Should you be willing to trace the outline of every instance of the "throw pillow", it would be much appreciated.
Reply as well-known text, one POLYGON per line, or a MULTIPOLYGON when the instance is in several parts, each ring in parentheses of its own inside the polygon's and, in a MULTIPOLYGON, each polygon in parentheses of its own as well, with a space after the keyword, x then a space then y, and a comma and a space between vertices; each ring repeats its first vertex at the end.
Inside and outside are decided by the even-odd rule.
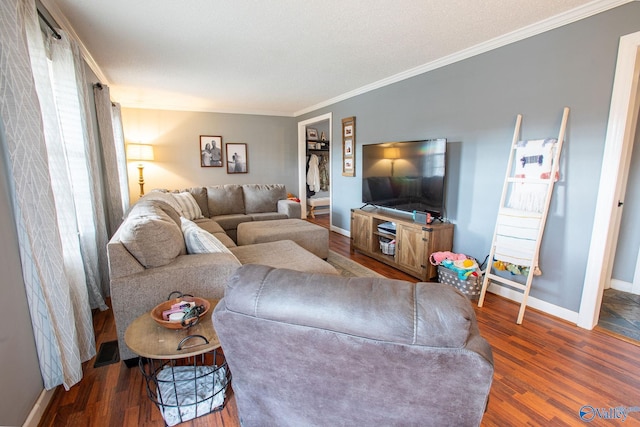
POLYGON ((199 219, 203 218, 201 210, 198 204, 192 194, 188 192, 183 192, 179 193, 172 193, 172 195, 181 209, 182 216, 189 220, 199 219))
POLYGON ((121 242, 130 253, 146 268, 153 268, 169 264, 182 252, 185 245, 180 227, 164 212, 157 207, 155 211, 147 209, 144 213, 129 215, 121 228, 119 238, 121 242))
POLYGON ((182 229, 188 254, 217 253, 231 253, 228 248, 213 235, 210 233, 202 229, 195 223, 183 217, 181 218, 182 224, 182 229))

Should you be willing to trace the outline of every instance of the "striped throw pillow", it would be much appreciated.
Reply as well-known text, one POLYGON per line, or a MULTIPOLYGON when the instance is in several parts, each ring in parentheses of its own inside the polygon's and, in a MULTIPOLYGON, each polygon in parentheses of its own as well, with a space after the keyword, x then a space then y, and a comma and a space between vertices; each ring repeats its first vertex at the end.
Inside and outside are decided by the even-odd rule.
POLYGON ((187 219, 192 220, 204 218, 202 214, 201 210, 194 197, 188 192, 182 192, 180 193, 172 193, 172 195, 180 207, 181 211, 180 214, 187 219))
POLYGON ((213 235, 198 226, 193 222, 181 216, 182 229, 188 254, 219 253, 231 253, 225 245, 213 235))

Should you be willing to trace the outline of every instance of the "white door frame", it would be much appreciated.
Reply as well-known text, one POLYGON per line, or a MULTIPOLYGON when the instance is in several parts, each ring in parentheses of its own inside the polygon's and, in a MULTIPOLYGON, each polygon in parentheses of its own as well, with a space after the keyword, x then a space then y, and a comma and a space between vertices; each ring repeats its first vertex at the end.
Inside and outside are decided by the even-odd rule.
POLYGON ((640 70, 640 31, 620 38, 616 68, 606 137, 591 240, 577 325, 587 329, 593 329, 598 323, 603 291, 606 283, 610 280, 618 236, 622 209, 618 202, 624 200, 630 160, 638 117, 640 102, 638 94, 640 70))
MULTIPOLYGON (((313 123, 329 120, 329 141, 332 141, 332 113, 326 113, 326 114, 298 122, 298 165, 299 187, 298 191, 301 204, 302 218, 307 218, 306 189, 306 153, 307 149, 306 134, 306 126, 313 123)), ((330 206, 332 201, 333 186, 329 184, 330 206)), ((329 161, 329 176, 332 180, 331 167, 331 161, 329 161)), ((329 147, 329 159, 331 159, 331 151, 332 145, 330 142, 329 147)), ((330 217, 329 224, 332 224, 332 213, 330 208, 330 217)))

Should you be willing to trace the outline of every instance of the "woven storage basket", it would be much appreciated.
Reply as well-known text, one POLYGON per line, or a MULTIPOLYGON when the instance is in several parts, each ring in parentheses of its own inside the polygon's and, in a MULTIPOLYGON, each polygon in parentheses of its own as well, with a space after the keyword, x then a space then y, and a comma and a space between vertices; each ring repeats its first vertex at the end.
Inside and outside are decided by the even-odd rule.
POLYGON ((386 255, 395 255, 395 249, 396 243, 380 241, 380 244, 381 252, 386 255))
POLYGON ((478 299, 481 291, 483 278, 482 275, 476 276, 469 276, 466 280, 462 280, 458 277, 458 273, 441 265, 438 265, 438 281, 453 286, 466 295, 469 299, 474 300, 478 299))

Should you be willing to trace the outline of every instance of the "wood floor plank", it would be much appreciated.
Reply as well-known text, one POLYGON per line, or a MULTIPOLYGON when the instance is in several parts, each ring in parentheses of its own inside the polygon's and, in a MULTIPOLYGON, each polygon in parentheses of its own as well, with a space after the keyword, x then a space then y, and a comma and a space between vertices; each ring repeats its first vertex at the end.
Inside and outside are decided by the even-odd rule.
MULTIPOLYGON (((634 342, 622 340, 597 328, 592 331, 585 330, 532 309, 528 309, 522 326, 514 324, 520 305, 488 293, 483 308, 474 305, 481 333, 492 345, 495 367, 495 373, 488 406, 481 426, 573 426, 585 424, 579 417, 580 408, 585 405, 601 408, 640 406, 640 347, 634 342)), ((69 391, 59 386, 38 426, 164 426, 160 412, 146 396, 145 382, 137 367, 129 369, 122 362, 94 369, 93 360, 84 363, 84 379, 69 391)), ((338 253, 390 278, 415 282, 414 278, 359 253, 351 253, 348 238, 332 231, 330 235, 330 248, 338 253)), ((187 427, 215 426, 220 427, 240 427, 235 399, 232 393, 222 411, 180 425, 187 427)), ((96 332, 97 348, 103 342, 117 339, 111 310, 94 312, 94 327, 96 332)), ((640 412, 632 412, 624 422, 625 426, 640 426, 640 412)), ((318 215, 312 222, 328 227, 328 215, 318 215)), ((598 420, 600 425, 614 421, 598 420)))

